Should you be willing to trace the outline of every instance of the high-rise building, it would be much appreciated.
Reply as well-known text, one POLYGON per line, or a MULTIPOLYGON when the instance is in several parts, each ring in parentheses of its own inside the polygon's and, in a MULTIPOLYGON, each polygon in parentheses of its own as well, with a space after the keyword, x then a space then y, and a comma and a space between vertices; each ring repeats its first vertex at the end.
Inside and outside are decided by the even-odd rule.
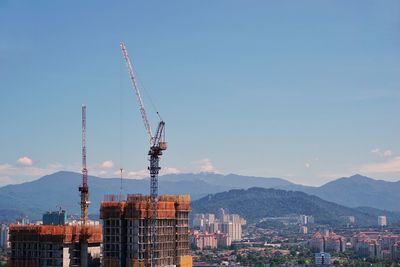
POLYGON ((217 246, 220 247, 227 247, 231 246, 232 242, 232 238, 230 236, 223 233, 218 233, 214 234, 217 236, 217 246))
POLYGON ((218 213, 217 217, 221 224, 222 223, 229 222, 229 217, 230 217, 223 208, 221 208, 218 211, 218 213))
POLYGON ((215 220, 215 215, 210 213, 209 214, 205 214, 204 217, 204 218, 206 222, 206 223, 210 224, 214 224, 215 220))
POLYGON ((83 236, 87 237, 88 245, 89 264, 93 266, 100 266, 100 246, 102 239, 102 227, 98 224, 93 225, 88 225, 83 231, 80 225, 10 225, 9 238, 10 236, 11 252, 7 267, 14 267, 36 266, 45 267, 55 266, 70 267, 77 267, 81 266, 80 257, 81 250, 80 245, 80 241, 83 236))
POLYGON ((246 224, 246 220, 237 214, 228 214, 223 208, 219 208, 217 219, 214 214, 194 214, 193 225, 195 227, 204 233, 221 233, 226 235, 225 241, 220 241, 220 244, 226 244, 224 245, 220 245, 225 247, 230 245, 232 241, 240 241, 242 238, 242 226, 246 224))
POLYGON ((241 217, 237 214, 229 214, 229 222, 235 223, 236 224, 240 224, 241 222, 241 217))
POLYGON ((308 227, 306 226, 302 226, 304 225, 300 226, 299 232, 302 234, 307 234, 308 232, 308 227))
POLYGON ((197 227, 200 228, 204 226, 205 220, 205 215, 203 214, 195 214, 193 218, 193 227, 197 227))
POLYGON ((226 234, 230 236, 232 241, 240 241, 242 238, 242 231, 241 224, 239 223, 227 222, 229 223, 222 223, 221 226, 221 232, 226 234))
POLYGON ((378 225, 384 227, 382 226, 387 226, 387 217, 385 216, 378 216, 378 225))
POLYGON ((309 239, 308 245, 311 251, 314 252, 323 252, 324 250, 325 241, 324 243, 324 237, 320 232, 316 232, 310 240, 309 239))
POLYGON ((59 210, 61 211, 46 212, 42 217, 43 225, 65 225, 67 222, 67 213, 63 210, 59 210))
POLYGON ((189 232, 188 217, 190 210, 190 196, 186 195, 162 195, 158 197, 157 206, 157 214, 156 218, 152 218, 151 199, 149 196, 136 195, 128 195, 127 200, 119 200, 111 196, 106 197, 106 200, 101 203, 100 214, 103 224, 103 267, 110 267, 143 266, 150 266, 151 262, 151 255, 155 255, 155 266, 161 266, 174 265, 180 267, 192 267, 192 259, 189 252, 189 232), (151 244, 151 227, 153 219, 155 219, 157 228, 155 240, 155 244, 151 244))
POLYGON ((2 224, 0 230, 0 248, 5 249, 9 248, 9 229, 8 225, 4 224, 2 224))
POLYGON ((202 227, 199 229, 205 232, 212 233, 217 233, 220 229, 220 225, 217 223, 214 223, 210 224, 206 224, 202 227))
POLYGON ((216 221, 215 216, 214 214, 195 214, 193 218, 193 227, 196 227, 201 229, 202 230, 209 225, 215 224, 216 221))
POLYGON ((299 216, 298 220, 299 224, 304 225, 312 224, 314 223, 314 219, 313 216, 309 215, 299 215, 299 216))
POLYGON ((306 215, 300 215, 299 218, 299 223, 302 225, 306 225, 308 224, 308 220, 306 219, 308 219, 306 215))

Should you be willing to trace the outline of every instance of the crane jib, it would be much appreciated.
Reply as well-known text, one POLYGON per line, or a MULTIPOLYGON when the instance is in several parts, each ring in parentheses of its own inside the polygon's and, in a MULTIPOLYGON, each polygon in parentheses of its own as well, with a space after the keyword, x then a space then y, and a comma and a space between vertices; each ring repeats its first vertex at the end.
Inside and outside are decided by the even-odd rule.
POLYGON ((132 64, 125 46, 124 43, 121 42, 120 46, 125 60, 127 65, 132 85, 136 95, 142 117, 146 131, 149 137, 149 140, 151 140, 153 136, 152 133, 151 129, 144 106, 143 102, 138 85, 136 81, 135 73, 134 73, 132 64))

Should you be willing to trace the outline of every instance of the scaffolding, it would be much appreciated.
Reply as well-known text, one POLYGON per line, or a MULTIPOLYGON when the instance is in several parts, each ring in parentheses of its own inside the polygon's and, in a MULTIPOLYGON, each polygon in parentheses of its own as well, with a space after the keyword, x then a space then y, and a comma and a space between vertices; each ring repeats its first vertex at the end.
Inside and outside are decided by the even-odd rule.
POLYGON ((11 255, 6 265, 10 267, 24 267, 47 266, 80 266, 80 240, 84 237, 90 247, 97 247, 100 252, 100 244, 102 241, 102 227, 99 225, 89 225, 83 228, 81 225, 11 225, 10 228, 11 255))
POLYGON ((151 260, 153 256, 153 264, 160 266, 175 265, 185 267, 191 266, 191 257, 189 256, 188 215, 190 211, 190 195, 163 195, 158 197, 156 213, 156 227, 157 229, 156 246, 152 246, 152 221, 153 217, 152 200, 150 196, 136 195, 128 195, 126 200, 118 200, 118 197, 108 196, 101 204, 100 215, 103 220, 103 267, 141 266, 146 267, 152 264, 151 260))

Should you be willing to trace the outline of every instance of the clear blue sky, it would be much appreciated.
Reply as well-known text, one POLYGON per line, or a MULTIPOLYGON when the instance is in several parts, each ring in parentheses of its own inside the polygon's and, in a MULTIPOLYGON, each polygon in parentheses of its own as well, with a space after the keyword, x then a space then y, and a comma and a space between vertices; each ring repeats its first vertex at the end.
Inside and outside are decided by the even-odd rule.
MULTIPOLYGON (((286 178, 294 182, 317 185, 341 176, 358 173, 389 180, 400 180, 400 1, 210 1, 13 1, 1 0, 0 5, 0 150, 0 184, 19 183, 59 169, 80 170, 80 106, 86 103, 88 111, 88 160, 91 174, 110 176, 122 165, 132 177, 140 176, 147 165, 147 139, 119 46, 121 40, 125 41, 141 82, 167 123, 167 136, 170 146, 161 163, 170 172, 216 171, 224 173, 286 178)), ((150 100, 143 92, 145 104, 155 127, 156 121, 150 100)))

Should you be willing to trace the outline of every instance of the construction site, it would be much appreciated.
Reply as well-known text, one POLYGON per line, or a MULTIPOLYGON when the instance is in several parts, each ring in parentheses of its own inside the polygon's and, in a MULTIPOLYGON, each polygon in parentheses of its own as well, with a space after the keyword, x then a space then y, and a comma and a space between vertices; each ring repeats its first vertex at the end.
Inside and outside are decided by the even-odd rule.
POLYGON ((192 266, 192 260, 189 254, 188 217, 190 209, 190 196, 186 195, 162 195, 158 197, 157 206, 155 243, 151 242, 152 229, 151 224, 152 220, 151 199, 149 196, 136 195, 128 195, 127 199, 120 201, 113 197, 109 196, 101 203, 100 215, 103 222, 103 266, 107 267, 130 266, 168 266, 181 266, 183 267, 192 266))
POLYGON ((80 221, 68 224, 65 220, 65 212, 55 213, 46 213, 43 217, 43 222, 39 225, 10 225, 9 235, 9 239, 11 246, 11 254, 7 264, 10 267, 25 267, 48 266, 79 267, 100 266, 101 256, 102 228, 100 224, 91 222, 88 217, 89 199, 88 172, 86 165, 86 106, 82 106, 82 184, 79 186, 81 214, 80 221), (45 218, 51 218, 47 223, 45 218))
MULTIPOLYGON (((92 267, 99 266, 110 267, 141 266, 145 267, 168 266, 191 267, 192 263, 189 248, 189 229, 190 195, 158 195, 158 175, 161 168, 159 164, 160 157, 167 148, 167 143, 165 139, 165 123, 157 111, 157 115, 160 120, 154 135, 151 129, 131 61, 124 43, 120 43, 120 47, 127 66, 130 80, 136 96, 150 146, 147 156, 149 157, 150 194, 147 196, 131 194, 124 200, 120 196, 109 195, 101 202, 100 215, 103 225, 91 223, 88 218, 89 204, 88 170, 86 164, 86 106, 82 106, 82 183, 79 187, 81 216, 79 222, 72 224, 66 223, 65 212, 57 214, 47 213, 44 222, 49 220, 50 224, 30 225, 11 225, 10 230, 11 253, 8 263, 8 267, 33 267, 52 266, 75 267, 92 267)), ((121 166, 121 192, 123 169, 121 166)))
POLYGON ((65 266, 73 266, 78 267, 87 264, 87 266, 99 266, 101 253, 100 248, 102 240, 102 230, 101 225, 90 225, 84 228, 79 225, 11 225, 10 230, 11 254, 8 263, 8 267, 65 266), (81 254, 84 248, 86 251, 86 255, 81 254), (84 256, 86 263, 81 262, 84 256))

